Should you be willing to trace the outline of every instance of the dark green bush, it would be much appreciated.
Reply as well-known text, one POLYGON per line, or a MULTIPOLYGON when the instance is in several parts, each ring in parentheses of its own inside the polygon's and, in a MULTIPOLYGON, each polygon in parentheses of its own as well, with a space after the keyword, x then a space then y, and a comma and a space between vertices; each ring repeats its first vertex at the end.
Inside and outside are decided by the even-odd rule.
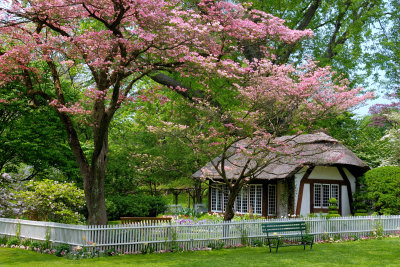
POLYGON ((21 245, 25 246, 26 247, 30 247, 32 243, 32 240, 30 239, 24 239, 21 241, 21 245))
POLYGON ((368 211, 365 209, 357 209, 354 214, 354 216, 366 216, 368 215, 368 211))
POLYGON ((6 236, 0 236, 0 245, 6 245, 8 241, 8 237, 6 236))
POLYGON ((43 242, 39 241, 32 241, 30 248, 32 250, 38 249, 42 249, 43 245, 43 242))
POLYGON ((364 202, 364 206, 356 207, 361 209, 365 206, 380 214, 400 214, 400 167, 388 166, 376 168, 365 173, 363 177, 359 181, 361 189, 359 191, 358 198, 364 202))
POLYGON ((121 217, 154 217, 161 213, 165 211, 167 207, 166 201, 161 197, 157 196, 145 195, 127 195, 123 196, 111 196, 107 198, 106 203, 107 212, 109 220, 117 220, 121 217))
POLYGON ((7 246, 10 247, 13 245, 18 246, 16 245, 20 245, 20 239, 16 237, 14 237, 10 238, 7 242, 7 246))
POLYGON ((70 252, 70 248, 71 249, 69 244, 60 244, 55 247, 56 252, 55 253, 56 256, 61 257, 65 255, 70 252))

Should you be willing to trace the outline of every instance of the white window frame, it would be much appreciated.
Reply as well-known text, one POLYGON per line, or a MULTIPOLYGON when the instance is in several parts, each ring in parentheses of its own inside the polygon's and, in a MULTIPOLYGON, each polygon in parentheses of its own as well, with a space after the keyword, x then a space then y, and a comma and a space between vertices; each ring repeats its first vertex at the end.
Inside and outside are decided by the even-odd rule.
POLYGON ((330 198, 335 198, 337 201, 337 205, 339 208, 340 198, 339 200, 340 196, 340 185, 338 184, 331 184, 330 193, 330 198), (333 193, 333 187, 337 187, 337 194, 336 197, 333 193))
POLYGON ((340 184, 339 184, 314 183, 313 186, 313 198, 314 208, 318 208, 327 209, 329 208, 329 203, 327 203, 327 200, 332 199, 330 198, 335 198, 338 202, 337 206, 339 206, 340 190, 340 184), (317 192, 316 187, 320 187, 319 192, 320 205, 317 205, 316 197, 318 193, 317 192), (337 187, 337 192, 336 196, 334 195, 334 191, 333 187, 337 187), (328 196, 328 197, 326 201, 326 197, 324 200, 324 196, 327 192, 328 196), (327 189, 327 190, 324 189, 328 188, 327 189))
POLYGON ((276 216, 277 212, 277 188, 276 184, 268 184, 268 201, 267 199, 268 216, 276 216))
POLYGON ((214 212, 221 212, 223 211, 217 208, 221 205, 218 205, 218 204, 220 201, 219 197, 220 197, 219 191, 218 188, 214 187, 211 187, 211 211, 214 212))
MULTIPOLYGON (((251 184, 242 188, 235 200, 234 209, 237 214, 242 214, 249 213, 251 204, 253 207, 253 214, 262 215, 263 195, 263 184, 251 184), (251 194, 251 190, 254 190, 254 196, 251 194)), ((228 189, 226 185, 213 185, 211 188, 211 212, 224 212, 225 210, 228 199, 228 194, 224 193, 226 190, 226 193, 228 189)))
POLYGON ((229 196, 223 192, 229 189, 227 187, 226 185, 216 185, 211 187, 211 211, 214 212, 224 212, 227 202, 227 196, 229 196))
POLYGON ((235 203, 234 208, 237 214, 244 214, 249 212, 249 188, 248 186, 244 186, 240 191, 235 200, 235 203))
POLYGON ((250 211, 250 207, 252 207, 253 214, 260 215, 262 215, 262 206, 263 192, 263 188, 262 184, 250 184, 249 187, 249 204, 248 206, 250 211))

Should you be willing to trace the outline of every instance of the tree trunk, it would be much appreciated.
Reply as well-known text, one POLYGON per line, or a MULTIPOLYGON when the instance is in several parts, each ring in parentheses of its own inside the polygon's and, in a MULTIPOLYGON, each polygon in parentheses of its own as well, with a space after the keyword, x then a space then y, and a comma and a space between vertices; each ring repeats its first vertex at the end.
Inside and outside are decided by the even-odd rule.
POLYGON ((84 188, 87 208, 88 210, 88 225, 107 225, 108 221, 106 211, 104 189, 105 166, 96 165, 91 167, 91 172, 88 176, 84 177, 84 188))
POLYGON ((192 195, 191 197, 192 197, 193 208, 194 210, 196 203, 197 205, 196 200, 196 196, 194 191, 192 195))
POLYGON ((178 205, 178 200, 179 194, 180 192, 174 190, 173 192, 175 205, 178 205))
POLYGON ((241 189, 242 186, 235 186, 232 191, 229 192, 228 198, 228 202, 225 208, 224 219, 224 221, 231 221, 235 214, 233 209, 235 201, 236 198, 241 189))
POLYGON ((194 202, 198 203, 196 204, 201 204, 202 202, 202 197, 203 193, 202 188, 202 183, 197 181, 196 181, 194 185, 194 195, 195 199, 194 202))
POLYGON ((188 195, 188 207, 189 209, 191 204, 191 200, 190 191, 189 190, 186 191, 188 195))
POLYGON ((235 214, 233 209, 234 203, 235 198, 232 198, 231 195, 233 194, 230 194, 228 198, 228 202, 225 208, 224 219, 224 221, 231 221, 235 214))
POLYGON ((92 162, 89 173, 87 175, 83 174, 84 180, 84 188, 88 213, 88 221, 89 225, 107 225, 108 221, 106 211, 104 189, 105 173, 107 161, 108 143, 108 132, 106 131, 102 147, 100 151, 96 157, 92 157, 92 162))

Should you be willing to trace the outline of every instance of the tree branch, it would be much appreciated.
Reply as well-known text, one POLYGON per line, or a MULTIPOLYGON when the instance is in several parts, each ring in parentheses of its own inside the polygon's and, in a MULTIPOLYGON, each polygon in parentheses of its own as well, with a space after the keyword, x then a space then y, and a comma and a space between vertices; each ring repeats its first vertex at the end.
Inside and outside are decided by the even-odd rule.
POLYGON ((180 82, 162 73, 156 73, 158 74, 148 76, 152 79, 152 80, 158 83, 168 87, 175 91, 177 93, 190 100, 191 101, 193 101, 193 98, 202 98, 204 97, 204 93, 200 90, 196 90, 190 87, 184 85, 180 82), (185 90, 180 90, 183 89, 185 90))

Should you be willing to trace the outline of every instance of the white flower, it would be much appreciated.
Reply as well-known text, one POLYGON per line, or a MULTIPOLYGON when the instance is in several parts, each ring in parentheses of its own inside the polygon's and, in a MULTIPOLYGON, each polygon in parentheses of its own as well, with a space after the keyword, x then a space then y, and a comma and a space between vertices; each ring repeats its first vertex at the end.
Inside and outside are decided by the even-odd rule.
POLYGON ((11 176, 7 173, 3 173, 2 176, 5 180, 11 180, 11 176))

